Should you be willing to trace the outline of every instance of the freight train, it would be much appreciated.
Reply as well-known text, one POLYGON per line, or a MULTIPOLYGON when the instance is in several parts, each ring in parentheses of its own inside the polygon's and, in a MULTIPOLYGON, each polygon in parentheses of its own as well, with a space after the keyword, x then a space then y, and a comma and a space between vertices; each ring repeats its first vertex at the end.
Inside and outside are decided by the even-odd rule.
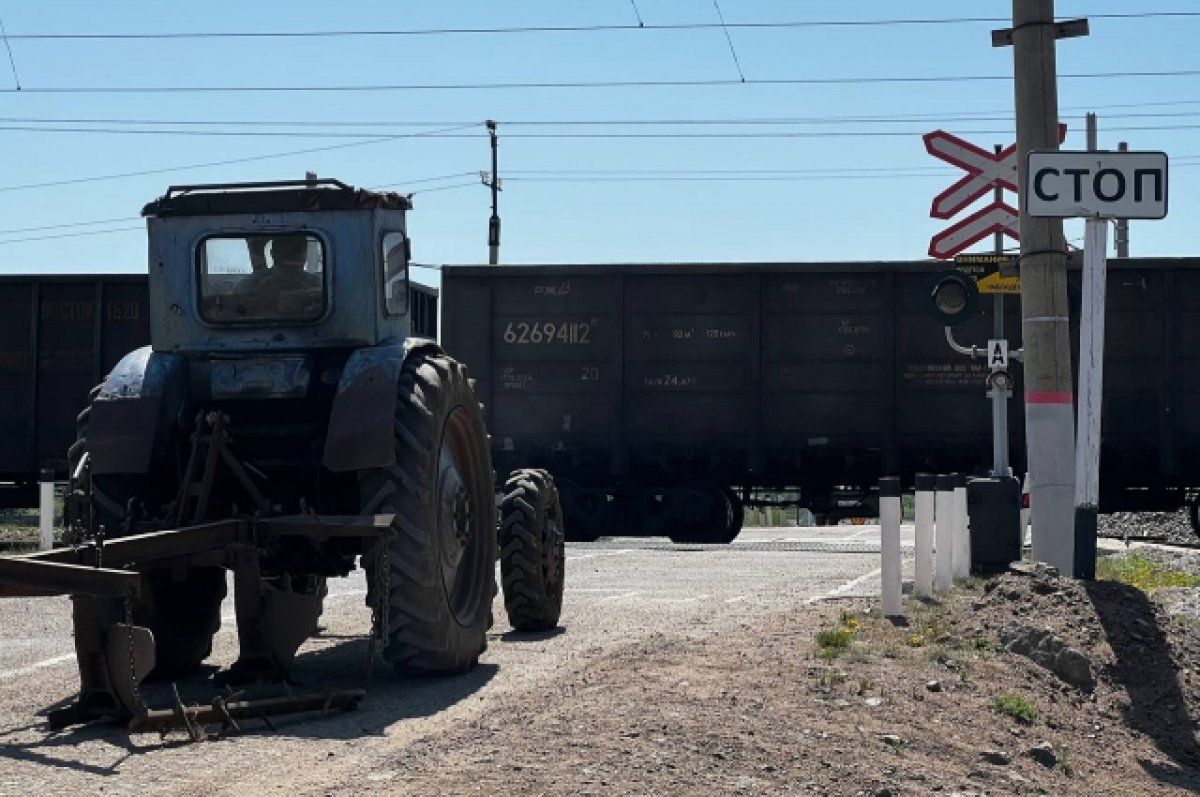
MULTIPOLYGON (((580 540, 604 534, 666 534, 680 542, 727 542, 740 530, 742 504, 758 490, 799 490, 800 501, 820 517, 838 512, 840 495, 865 495, 883 474, 899 476, 910 486, 916 471, 980 473, 991 464, 992 428, 986 364, 952 352, 943 327, 927 312, 930 276, 944 265, 922 262, 565 265, 514 267, 448 267, 443 270, 441 342, 450 354, 470 364, 486 409, 496 470, 533 466, 549 469, 559 484, 569 535, 580 540)), ((1200 479, 1200 259, 1131 259, 1109 263, 1102 456, 1102 511, 1178 509, 1200 479)), ((1021 372, 1017 366, 1010 412, 1013 467, 1021 473, 1025 462, 1021 372)), ((992 303, 982 302, 982 313, 954 331, 960 343, 984 346, 993 328, 992 303)), ((1011 348, 1020 347, 1020 300, 1012 296, 1004 310, 1011 348)))
MULTIPOLYGON (((844 496, 865 497, 881 475, 899 475, 910 485, 916 471, 979 473, 991 464, 991 408, 985 395, 988 367, 951 351, 943 329, 926 311, 930 275, 944 266, 930 261, 897 262, 452 266, 442 268, 441 295, 414 285, 414 299, 422 308, 415 332, 434 336, 440 309, 442 346, 469 365, 486 412, 496 472, 543 466, 558 480, 570 537, 589 540, 602 534, 667 535, 680 542, 725 542, 737 536, 744 503, 762 490, 789 491, 820 517, 836 517, 844 496)), ((1110 260, 1102 454, 1102 511, 1179 509, 1200 485, 1200 258, 1110 260)), ((2 503, 29 504, 39 469, 50 468, 62 479, 77 414, 90 390, 123 353, 148 342, 145 277, 140 276, 0 277, 0 387, 9 398, 0 405, 2 503)), ((1009 407, 1013 469, 1025 470, 1020 366, 1009 407)), ((961 343, 981 345, 992 335, 992 304, 984 301, 980 315, 954 331, 961 343)), ((1011 349, 1020 347, 1020 301, 1006 301, 1005 322, 1011 349)))

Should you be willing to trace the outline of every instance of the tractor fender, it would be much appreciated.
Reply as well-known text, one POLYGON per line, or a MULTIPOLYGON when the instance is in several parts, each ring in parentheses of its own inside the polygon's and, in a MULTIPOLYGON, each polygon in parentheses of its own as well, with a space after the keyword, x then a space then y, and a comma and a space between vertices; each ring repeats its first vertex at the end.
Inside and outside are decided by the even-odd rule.
POLYGON ((86 432, 92 474, 147 473, 156 459, 156 446, 165 445, 172 425, 176 424, 186 394, 187 372, 185 360, 181 355, 157 352, 146 346, 126 354, 107 376, 92 404, 86 432))
POLYGON ((330 416, 322 463, 331 472, 345 472, 395 465, 394 420, 396 408, 398 378, 406 360, 416 352, 442 352, 434 341, 420 338, 407 338, 405 342, 360 348, 353 353, 342 370, 330 416))

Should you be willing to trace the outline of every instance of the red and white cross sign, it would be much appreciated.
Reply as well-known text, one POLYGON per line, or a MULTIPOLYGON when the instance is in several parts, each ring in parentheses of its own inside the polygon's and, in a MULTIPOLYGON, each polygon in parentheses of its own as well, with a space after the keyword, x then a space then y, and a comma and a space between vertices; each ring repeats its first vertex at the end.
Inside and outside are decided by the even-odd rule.
MULTIPOLYGON (((930 214, 932 218, 949 219, 997 186, 1014 192, 1018 190, 1016 143, 996 152, 990 152, 942 130, 937 130, 923 135, 927 151, 936 157, 962 168, 967 174, 933 199, 930 214)), ((1000 200, 996 200, 980 210, 957 222, 931 238, 928 253, 933 258, 948 259, 995 232, 1000 232, 1019 241, 1018 210, 1000 200)), ((1059 142, 1065 141, 1066 125, 1059 124, 1059 142)))
MULTIPOLYGON (((932 202, 930 214, 932 218, 949 219, 997 185, 1014 192, 1017 192, 1017 163, 1015 143, 996 153, 990 152, 958 137, 941 130, 936 130, 922 136, 928 153, 964 169, 968 174, 936 196, 932 202)), ((1066 125, 1059 125, 1059 142, 1065 141, 1066 125)))
POLYGON ((1018 238, 1018 212, 1006 203, 996 201, 952 225, 931 238, 928 253, 933 258, 948 259, 972 245, 996 232, 1001 232, 1017 241, 1018 238))

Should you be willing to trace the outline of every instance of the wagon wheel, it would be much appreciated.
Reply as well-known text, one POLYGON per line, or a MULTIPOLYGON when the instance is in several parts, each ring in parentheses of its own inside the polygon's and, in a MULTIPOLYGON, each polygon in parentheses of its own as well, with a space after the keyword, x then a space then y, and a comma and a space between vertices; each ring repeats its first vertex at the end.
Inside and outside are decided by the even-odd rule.
POLYGON ((731 540, 729 534, 734 522, 732 502, 724 489, 710 482, 695 482, 684 486, 680 491, 690 493, 689 499, 691 503, 686 512, 680 512, 681 518, 671 524, 669 536, 673 543, 718 544, 726 543, 731 540))
POLYGON ((1188 515, 1193 533, 1200 537, 1200 492, 1191 496, 1187 504, 1188 515))

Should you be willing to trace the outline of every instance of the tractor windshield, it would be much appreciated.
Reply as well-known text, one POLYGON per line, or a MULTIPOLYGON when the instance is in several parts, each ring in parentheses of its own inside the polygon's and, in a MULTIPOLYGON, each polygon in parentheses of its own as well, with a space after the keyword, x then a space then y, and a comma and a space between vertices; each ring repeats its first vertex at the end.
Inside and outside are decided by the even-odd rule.
POLYGON ((326 308, 325 253, 321 240, 313 235, 302 233, 284 233, 272 235, 225 235, 209 237, 202 242, 198 255, 200 310, 202 317, 209 322, 310 321, 319 318, 326 308))

